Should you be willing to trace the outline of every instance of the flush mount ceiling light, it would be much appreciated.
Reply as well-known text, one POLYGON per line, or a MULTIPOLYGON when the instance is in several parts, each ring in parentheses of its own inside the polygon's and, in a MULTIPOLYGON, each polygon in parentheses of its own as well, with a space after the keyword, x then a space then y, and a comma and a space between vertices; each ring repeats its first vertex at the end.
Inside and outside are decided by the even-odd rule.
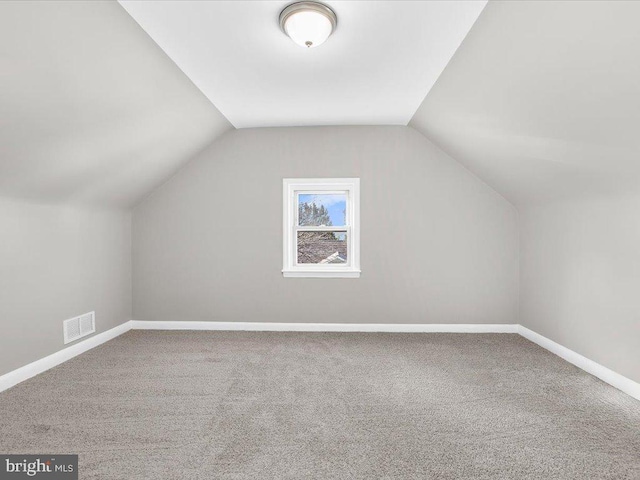
POLYGON ((297 44, 306 48, 311 48, 316 47, 325 42, 335 29, 337 25, 337 17, 334 11, 327 6, 317 2, 309 1, 302 1, 287 6, 281 13, 279 19, 280 26, 284 33, 290 37, 297 44))

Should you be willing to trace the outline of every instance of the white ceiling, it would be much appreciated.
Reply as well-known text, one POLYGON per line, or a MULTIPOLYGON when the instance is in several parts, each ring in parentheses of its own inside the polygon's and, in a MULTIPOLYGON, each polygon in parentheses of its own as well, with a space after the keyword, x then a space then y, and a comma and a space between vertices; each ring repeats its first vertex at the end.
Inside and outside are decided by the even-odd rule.
POLYGON ((278 14, 290 1, 157 1, 119 0, 121 4, 152 38, 236 128, 269 126, 407 124, 447 64, 484 7, 486 1, 326 1, 338 15, 338 28, 325 45, 307 51, 296 45, 279 30, 278 14))
POLYGON ((0 196, 40 202, 77 203, 126 207, 134 204, 219 135, 232 127, 225 119, 116 2, 0 2, 0 196))
POLYGON ((439 80, 409 124, 420 131, 517 205, 559 200, 589 195, 638 194, 640 190, 640 2, 595 1, 511 2, 490 2, 439 80))

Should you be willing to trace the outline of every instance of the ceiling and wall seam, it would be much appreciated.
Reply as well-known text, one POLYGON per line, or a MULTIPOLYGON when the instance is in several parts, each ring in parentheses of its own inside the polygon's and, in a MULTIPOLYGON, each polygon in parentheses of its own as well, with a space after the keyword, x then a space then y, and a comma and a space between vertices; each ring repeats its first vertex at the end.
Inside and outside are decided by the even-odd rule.
POLYGON ((468 167, 457 159, 444 148, 436 142, 432 140, 429 136, 410 124, 407 127, 417 132, 444 153, 449 158, 461 167, 477 180, 484 185, 511 206, 518 215, 518 209, 517 205, 505 196, 489 183, 468 167))
POLYGON ((165 185, 169 183, 186 168, 188 168, 191 163, 196 160, 205 152, 214 147, 215 144, 220 142, 231 133, 237 130, 236 128, 232 126, 213 139, 211 142, 203 146, 199 151, 192 155, 191 155, 189 159, 181 164, 176 170, 161 183, 156 186, 145 193, 135 204, 130 207, 130 211, 134 212, 137 207, 144 203, 158 191, 162 189, 165 185))
POLYGON ((218 114, 224 118, 229 124, 232 128, 237 128, 218 107, 187 74, 181 67, 181 66, 170 57, 164 49, 160 47, 157 43, 149 34, 139 22, 138 20, 127 12, 130 18, 138 25, 140 29, 149 40, 152 43, 159 47, 158 49, 166 59, 174 65, 177 69, 181 71, 184 76, 195 89, 214 107, 218 114))

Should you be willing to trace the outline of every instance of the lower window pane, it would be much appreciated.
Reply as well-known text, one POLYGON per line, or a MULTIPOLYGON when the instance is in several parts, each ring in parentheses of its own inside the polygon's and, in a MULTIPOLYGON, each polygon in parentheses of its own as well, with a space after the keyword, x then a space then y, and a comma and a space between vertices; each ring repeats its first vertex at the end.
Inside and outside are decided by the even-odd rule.
POLYGON ((297 243, 297 260, 299 264, 347 264, 347 236, 346 232, 306 232, 298 232, 297 243))

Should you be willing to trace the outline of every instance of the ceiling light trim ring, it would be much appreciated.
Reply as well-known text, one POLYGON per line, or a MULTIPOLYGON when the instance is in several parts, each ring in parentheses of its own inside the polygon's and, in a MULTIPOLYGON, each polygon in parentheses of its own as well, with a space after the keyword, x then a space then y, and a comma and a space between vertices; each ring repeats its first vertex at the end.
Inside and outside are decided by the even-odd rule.
POLYGON ((285 27, 288 19, 295 14, 299 12, 315 12, 320 14, 327 18, 331 25, 331 31, 328 36, 330 36, 334 33, 337 27, 337 14, 329 7, 321 3, 313 1, 301 1, 289 5, 282 10, 279 17, 279 24, 282 31, 285 35, 290 36, 285 27))

